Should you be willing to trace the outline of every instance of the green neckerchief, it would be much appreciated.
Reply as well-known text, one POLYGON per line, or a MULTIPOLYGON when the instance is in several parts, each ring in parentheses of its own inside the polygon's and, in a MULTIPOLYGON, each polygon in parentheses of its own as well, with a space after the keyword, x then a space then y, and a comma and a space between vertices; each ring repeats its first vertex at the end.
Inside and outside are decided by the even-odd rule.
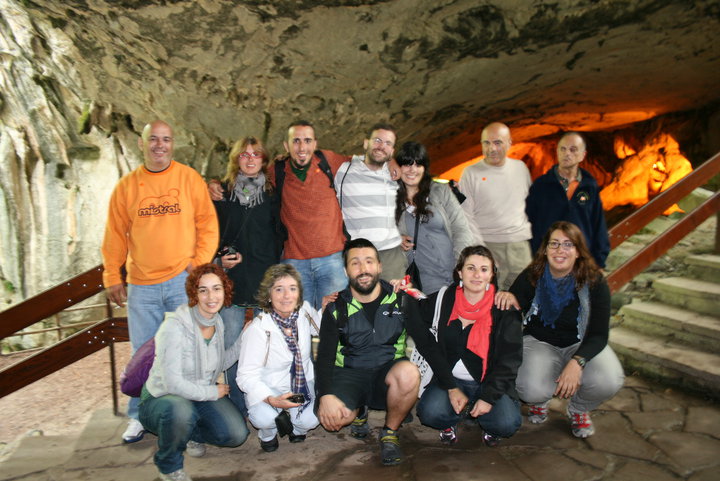
POLYGON ((309 168, 312 162, 312 158, 306 165, 301 167, 297 165, 295 161, 291 157, 290 162, 292 172, 303 182, 305 182, 309 168))

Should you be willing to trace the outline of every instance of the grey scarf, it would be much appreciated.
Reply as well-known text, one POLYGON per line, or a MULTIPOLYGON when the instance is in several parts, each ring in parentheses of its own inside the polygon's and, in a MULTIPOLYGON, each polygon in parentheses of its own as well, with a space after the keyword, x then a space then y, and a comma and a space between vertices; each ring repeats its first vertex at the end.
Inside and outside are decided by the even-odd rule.
POLYGON ((263 173, 259 172, 257 177, 248 177, 239 172, 236 179, 233 191, 230 195, 230 200, 239 202, 240 204, 252 208, 262 203, 262 195, 264 188, 266 179, 263 173))

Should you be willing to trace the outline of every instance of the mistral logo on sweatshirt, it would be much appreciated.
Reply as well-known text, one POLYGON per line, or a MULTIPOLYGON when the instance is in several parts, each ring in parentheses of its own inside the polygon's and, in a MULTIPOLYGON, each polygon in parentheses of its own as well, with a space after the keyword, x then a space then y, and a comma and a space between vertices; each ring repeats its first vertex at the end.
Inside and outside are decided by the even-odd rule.
POLYGON ((144 198, 140 203, 138 209, 138 216, 142 218, 153 217, 168 215, 176 215, 180 213, 181 209, 179 201, 179 189, 171 189, 166 195, 144 198))

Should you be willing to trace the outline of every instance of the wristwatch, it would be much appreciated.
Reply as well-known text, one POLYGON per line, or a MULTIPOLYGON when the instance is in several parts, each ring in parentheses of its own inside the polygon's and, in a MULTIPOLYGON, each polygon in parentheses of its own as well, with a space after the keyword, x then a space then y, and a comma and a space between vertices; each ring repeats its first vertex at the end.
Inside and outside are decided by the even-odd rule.
POLYGON ((572 357, 572 359, 576 360, 579 365, 582 368, 580 369, 584 369, 587 361, 586 360, 584 357, 577 355, 572 357))

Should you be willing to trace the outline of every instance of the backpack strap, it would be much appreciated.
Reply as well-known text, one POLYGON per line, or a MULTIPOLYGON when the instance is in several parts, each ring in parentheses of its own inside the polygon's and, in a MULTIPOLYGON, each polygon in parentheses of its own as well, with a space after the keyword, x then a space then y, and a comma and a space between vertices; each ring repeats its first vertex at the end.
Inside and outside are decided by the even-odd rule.
POLYGON ((275 188, 277 193, 278 199, 281 199, 282 191, 283 186, 285 178, 285 167, 287 162, 287 158, 283 158, 275 161, 274 165, 275 179, 275 188))
POLYGON ((347 302, 339 296, 338 297, 335 302, 336 312, 337 310, 337 315, 336 322, 339 330, 344 328, 347 324, 348 316, 348 309, 347 302))
POLYGON ((319 163, 318 166, 321 170, 328 178, 330 182, 330 187, 335 191, 334 177, 328 162, 321 150, 315 150, 314 153, 319 159, 319 163))

